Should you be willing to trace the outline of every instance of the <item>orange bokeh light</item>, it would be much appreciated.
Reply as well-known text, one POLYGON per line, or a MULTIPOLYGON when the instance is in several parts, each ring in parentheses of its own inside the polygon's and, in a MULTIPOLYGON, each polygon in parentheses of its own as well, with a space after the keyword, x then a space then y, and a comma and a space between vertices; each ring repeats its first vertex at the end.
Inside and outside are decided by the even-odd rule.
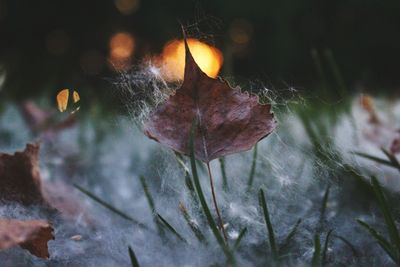
POLYGON ((127 68, 130 64, 131 60, 134 50, 135 46, 135 42, 133 37, 131 34, 124 32, 115 33, 111 38, 109 43, 110 53, 109 59, 111 63, 115 69, 120 70, 127 68))
MULTIPOLYGON (((174 40, 169 42, 164 46, 160 61, 161 66, 160 67, 162 77, 168 81, 172 81, 183 80, 184 75, 185 57, 185 48, 183 40, 174 40)), ((223 57, 221 51, 214 47, 194 39, 191 38, 187 40, 191 52, 196 62, 202 71, 206 73, 210 77, 215 78, 219 72, 223 62, 223 57)))

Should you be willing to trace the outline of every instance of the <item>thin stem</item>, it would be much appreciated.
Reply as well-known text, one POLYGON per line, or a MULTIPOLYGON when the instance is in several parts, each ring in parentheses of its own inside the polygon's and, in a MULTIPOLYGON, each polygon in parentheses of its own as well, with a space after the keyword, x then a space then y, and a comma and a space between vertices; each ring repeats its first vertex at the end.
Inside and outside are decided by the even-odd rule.
POLYGON ((214 206, 216 210, 217 215, 221 230, 223 234, 226 243, 228 241, 226 233, 224 227, 223 221, 221 216, 219 210, 217 203, 215 192, 214 190, 213 179, 211 171, 209 162, 207 162, 207 166, 209 177, 213 200, 214 206))

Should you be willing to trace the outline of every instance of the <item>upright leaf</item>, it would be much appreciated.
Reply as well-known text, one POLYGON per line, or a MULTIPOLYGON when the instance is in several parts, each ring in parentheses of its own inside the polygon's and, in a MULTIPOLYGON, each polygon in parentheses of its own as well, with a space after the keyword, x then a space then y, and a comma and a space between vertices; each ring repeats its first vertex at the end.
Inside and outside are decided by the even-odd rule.
POLYGON ((260 140, 269 135, 276 128, 276 122, 272 113, 270 105, 263 105, 258 102, 258 97, 241 92, 239 88, 232 88, 224 81, 208 77, 198 66, 193 58, 188 46, 185 40, 186 57, 183 85, 166 102, 158 107, 150 116, 144 127, 145 134, 150 138, 178 152, 189 155, 190 151, 188 143, 192 121, 196 118, 198 122, 196 129, 196 138, 194 142, 194 153, 196 158, 207 163, 214 159, 227 155, 248 150, 260 140))

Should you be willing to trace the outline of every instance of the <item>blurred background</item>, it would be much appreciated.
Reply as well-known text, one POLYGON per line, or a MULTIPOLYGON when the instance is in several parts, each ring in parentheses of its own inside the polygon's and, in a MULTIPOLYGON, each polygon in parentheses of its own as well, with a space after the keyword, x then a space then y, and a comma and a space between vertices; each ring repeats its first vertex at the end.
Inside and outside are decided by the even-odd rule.
POLYGON ((182 37, 180 23, 186 27, 189 35, 218 48, 225 59, 219 75, 248 80, 256 79, 276 87, 292 86, 308 93, 318 92, 321 81, 321 69, 326 65, 324 55, 330 55, 339 67, 345 83, 354 91, 363 89, 376 94, 391 94, 399 91, 400 34, 400 2, 396 0, 339 0, 333 1, 299 0, 265 1, 249 0, 245 1, 233 0, 172 1, 160 0, 56 1, 48 0, 0 0, 0 98, 17 100, 50 94, 55 95, 61 88, 75 88, 83 95, 101 99, 106 102, 113 102, 115 98, 109 97, 111 84, 109 80, 117 76, 119 72, 163 52, 164 46, 171 40, 182 37))

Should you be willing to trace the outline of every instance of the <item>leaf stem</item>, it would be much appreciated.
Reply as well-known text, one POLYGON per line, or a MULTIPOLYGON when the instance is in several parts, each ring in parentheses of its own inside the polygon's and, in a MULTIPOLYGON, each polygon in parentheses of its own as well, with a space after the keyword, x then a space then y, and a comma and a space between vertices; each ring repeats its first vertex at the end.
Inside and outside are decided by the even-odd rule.
POLYGON ((207 167, 209 176, 210 184, 213 200, 214 206, 216 210, 217 215, 221 230, 223 234, 226 243, 228 241, 227 236, 225 231, 223 222, 217 203, 215 192, 214 188, 213 179, 209 162, 207 162, 207 167))

